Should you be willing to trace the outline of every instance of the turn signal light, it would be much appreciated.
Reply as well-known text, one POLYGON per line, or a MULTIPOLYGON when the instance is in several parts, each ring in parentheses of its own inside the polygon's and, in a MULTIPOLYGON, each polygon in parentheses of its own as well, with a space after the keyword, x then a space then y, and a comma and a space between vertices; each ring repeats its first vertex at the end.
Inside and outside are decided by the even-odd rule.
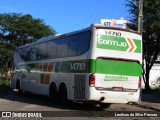
POLYGON ((139 77, 138 86, 138 88, 141 88, 141 77, 139 77))
POLYGON ((90 74, 89 79, 89 86, 94 87, 95 85, 95 75, 94 74, 90 74))

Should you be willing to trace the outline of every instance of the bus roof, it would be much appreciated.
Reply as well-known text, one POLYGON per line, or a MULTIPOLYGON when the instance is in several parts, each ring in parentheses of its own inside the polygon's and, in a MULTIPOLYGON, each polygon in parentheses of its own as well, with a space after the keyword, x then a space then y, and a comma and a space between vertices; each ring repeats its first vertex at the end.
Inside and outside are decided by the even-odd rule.
POLYGON ((91 24, 91 27, 102 28, 103 29, 107 29, 118 30, 130 32, 138 34, 140 34, 136 31, 132 30, 128 28, 124 28, 116 27, 109 27, 102 24, 91 24))
POLYGON ((97 28, 106 29, 119 30, 123 31, 132 32, 137 34, 139 33, 130 29, 114 27, 109 27, 102 24, 91 24, 90 27, 85 28, 80 30, 75 31, 64 34, 58 34, 52 35, 45 37, 42 38, 37 40, 38 41, 32 42, 34 43, 29 43, 19 47, 17 48, 21 48, 33 45, 47 41, 49 41, 49 40, 58 38, 70 35, 81 32, 85 31, 90 30, 94 27, 97 28))

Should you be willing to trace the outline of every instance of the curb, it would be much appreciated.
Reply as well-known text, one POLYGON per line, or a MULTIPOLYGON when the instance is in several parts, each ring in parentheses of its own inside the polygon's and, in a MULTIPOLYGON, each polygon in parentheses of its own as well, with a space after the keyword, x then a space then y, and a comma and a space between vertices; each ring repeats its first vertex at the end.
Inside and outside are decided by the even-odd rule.
POLYGON ((160 112, 160 109, 153 107, 145 104, 144 105, 142 101, 141 103, 135 104, 137 103, 133 104, 130 105, 134 106, 137 106, 138 107, 147 109, 152 110, 156 110, 154 111, 160 112))

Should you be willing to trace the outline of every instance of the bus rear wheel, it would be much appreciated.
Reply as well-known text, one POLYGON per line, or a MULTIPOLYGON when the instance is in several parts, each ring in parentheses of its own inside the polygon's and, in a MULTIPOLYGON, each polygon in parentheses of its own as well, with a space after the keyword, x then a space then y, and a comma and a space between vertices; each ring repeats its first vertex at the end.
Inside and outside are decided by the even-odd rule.
POLYGON ((50 87, 49 93, 50 95, 51 100, 55 103, 58 103, 58 97, 56 85, 55 83, 52 83, 50 87))
POLYGON ((69 102, 68 97, 67 89, 65 85, 64 85, 60 87, 60 95, 59 93, 60 99, 60 103, 65 106, 67 106, 69 102))

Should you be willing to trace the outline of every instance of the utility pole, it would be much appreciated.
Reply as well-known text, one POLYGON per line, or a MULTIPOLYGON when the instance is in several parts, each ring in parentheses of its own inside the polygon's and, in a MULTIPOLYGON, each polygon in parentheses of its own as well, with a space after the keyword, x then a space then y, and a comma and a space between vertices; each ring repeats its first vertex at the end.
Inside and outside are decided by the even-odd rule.
POLYGON ((141 36, 142 35, 143 25, 143 21, 142 23, 143 19, 143 0, 139 0, 138 5, 133 2, 133 0, 130 0, 130 2, 138 8, 138 14, 137 12, 138 16, 138 32, 141 36))
POLYGON ((143 27, 143 21, 142 23, 143 19, 143 0, 139 0, 138 11, 138 32, 141 36, 142 35, 143 27))

